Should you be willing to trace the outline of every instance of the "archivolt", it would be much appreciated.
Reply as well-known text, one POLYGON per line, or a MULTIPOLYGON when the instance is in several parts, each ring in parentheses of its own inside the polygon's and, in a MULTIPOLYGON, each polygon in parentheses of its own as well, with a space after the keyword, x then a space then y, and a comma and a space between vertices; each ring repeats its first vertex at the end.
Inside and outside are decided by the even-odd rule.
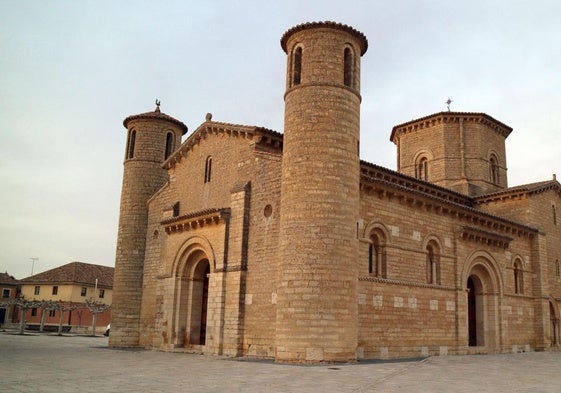
POLYGON ((463 285, 466 285, 468 279, 471 274, 476 272, 482 268, 483 270, 487 272, 487 277, 480 277, 485 284, 486 291, 489 291, 488 284, 493 288, 490 288, 498 293, 503 293, 503 282, 501 273, 497 263, 491 254, 486 251, 479 250, 481 251, 474 251, 467 259, 464 265, 461 276, 463 285), (486 282, 485 278, 489 279, 488 283, 486 282))
POLYGON ((171 274, 175 277, 181 276, 190 255, 194 254, 198 251, 204 253, 209 262, 212 271, 216 268, 215 261, 214 251, 210 243, 206 238, 199 236, 192 236, 185 241, 179 249, 175 256, 171 274))

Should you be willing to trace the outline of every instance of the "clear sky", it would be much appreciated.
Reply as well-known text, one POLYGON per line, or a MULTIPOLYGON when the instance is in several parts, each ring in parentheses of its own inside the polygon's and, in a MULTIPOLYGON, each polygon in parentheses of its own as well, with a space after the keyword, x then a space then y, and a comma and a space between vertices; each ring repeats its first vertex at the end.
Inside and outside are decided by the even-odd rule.
POLYGON ((263 126, 282 132, 286 58, 278 40, 288 28, 304 22, 330 20, 351 25, 366 35, 370 45, 362 60, 361 159, 396 170, 396 149, 389 139, 392 126, 447 109, 445 102, 450 96, 453 111, 484 112, 515 129, 507 140, 507 166, 510 186, 551 179, 553 173, 561 174, 561 2, 557 0, 452 1, 394 0, 313 1, 301 0, 96 1, 0 0, 0 269, 20 278, 31 275, 32 257, 37 257, 34 274, 74 261, 114 266, 114 261, 125 136, 122 120, 129 115, 154 110, 154 100, 160 99, 162 111, 184 122, 193 131, 210 111, 216 121, 263 126))

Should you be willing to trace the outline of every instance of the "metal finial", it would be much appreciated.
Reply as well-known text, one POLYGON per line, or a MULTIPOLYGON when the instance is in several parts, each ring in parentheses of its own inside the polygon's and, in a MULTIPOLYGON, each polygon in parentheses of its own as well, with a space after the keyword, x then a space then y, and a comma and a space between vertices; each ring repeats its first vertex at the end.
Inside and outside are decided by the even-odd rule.
POLYGON ((160 107, 161 101, 157 99, 155 101, 156 107, 155 111, 158 112, 160 112, 160 107))
POLYGON ((445 102, 447 105, 447 109, 450 113, 450 104, 454 101, 450 99, 450 98, 449 96, 446 102, 445 102))

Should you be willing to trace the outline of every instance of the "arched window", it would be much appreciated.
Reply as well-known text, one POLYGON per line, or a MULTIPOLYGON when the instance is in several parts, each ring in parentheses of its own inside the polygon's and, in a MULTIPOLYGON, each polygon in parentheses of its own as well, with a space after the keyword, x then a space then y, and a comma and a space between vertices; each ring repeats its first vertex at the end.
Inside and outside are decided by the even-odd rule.
POLYGON ((293 86, 298 85, 301 83, 301 79, 302 57, 302 47, 298 47, 294 50, 293 55, 292 78, 292 84, 293 86))
POLYGON ((425 156, 421 156, 417 161, 415 168, 415 176, 416 178, 421 180, 428 181, 428 160, 425 156))
POLYGON ((352 87, 353 81, 353 56, 352 52, 350 48, 345 48, 344 53, 344 82, 345 86, 352 87))
POLYGON ((210 182, 211 181, 212 163, 212 157, 210 156, 208 156, 206 160, 205 167, 205 172, 204 183, 210 182))
POLYGON ((166 159, 170 156, 174 149, 174 141, 173 134, 171 131, 167 133, 166 138, 165 155, 164 159, 166 159))
POLYGON ((498 161, 495 155, 491 155, 489 162, 490 168, 490 181, 495 184, 498 184, 500 180, 499 173, 499 168, 498 161))
POLYGON ((130 129, 127 143, 126 154, 126 159, 131 159, 134 157, 135 145, 136 136, 136 132, 135 130, 131 130, 130 129))
POLYGON ((440 261, 439 248, 437 242, 432 241, 427 244, 426 249, 426 273, 427 283, 432 284, 440 284, 440 261))
POLYGON ((519 259, 514 262, 514 290, 516 294, 520 294, 524 293, 523 276, 522 262, 519 259))
POLYGON ((376 231, 371 234, 370 238, 371 242, 369 246, 369 273, 377 277, 387 278, 386 253, 386 244, 384 235, 380 231, 376 231))

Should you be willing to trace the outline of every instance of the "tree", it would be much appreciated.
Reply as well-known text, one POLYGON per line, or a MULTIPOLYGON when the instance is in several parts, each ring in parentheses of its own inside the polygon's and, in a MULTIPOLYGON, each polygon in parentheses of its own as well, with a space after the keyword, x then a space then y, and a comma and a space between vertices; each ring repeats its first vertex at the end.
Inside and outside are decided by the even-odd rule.
POLYGON ((63 325, 63 317, 65 312, 67 311, 71 311, 77 309, 81 307, 81 305, 79 304, 66 303, 62 301, 57 301, 59 302, 53 302, 54 304, 53 310, 54 309, 59 311, 59 322, 57 335, 61 336, 62 335, 63 325))
POLYGON ((0 304, 3 307, 11 306, 13 305, 21 310, 21 316, 19 334, 23 336, 24 332, 26 323, 26 313, 28 309, 37 308, 41 306, 41 301, 35 300, 36 299, 29 300, 22 297, 17 297, 19 298, 12 299, 6 302, 0 304))
POLYGON ((92 314, 92 332, 91 336, 95 336, 95 331, 97 319, 97 314, 103 313, 107 310, 111 309, 111 305, 105 304, 106 303, 97 302, 91 299, 87 300, 86 301, 86 306, 92 314))

